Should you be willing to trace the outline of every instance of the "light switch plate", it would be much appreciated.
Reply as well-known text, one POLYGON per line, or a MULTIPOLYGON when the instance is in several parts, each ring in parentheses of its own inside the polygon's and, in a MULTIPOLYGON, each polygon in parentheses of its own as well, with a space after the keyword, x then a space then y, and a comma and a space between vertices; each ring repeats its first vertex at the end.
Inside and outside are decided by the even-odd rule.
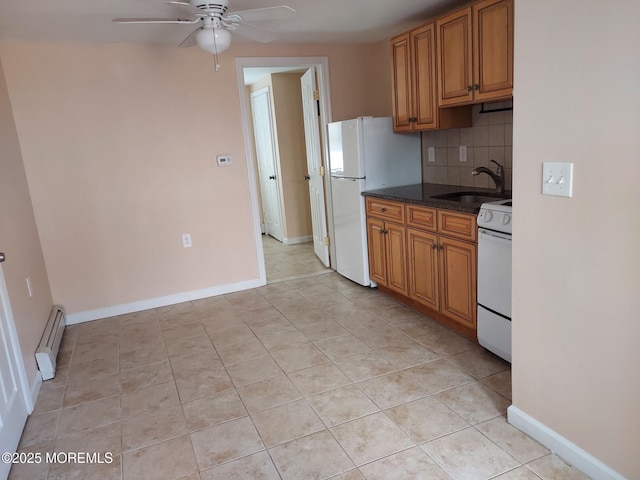
POLYGON ((435 148, 433 147, 428 147, 428 162, 433 163, 435 163, 436 159, 435 158, 435 148))
POLYGON ((542 187, 542 193, 546 195, 572 197, 573 170, 573 163, 547 162, 543 162, 542 187))

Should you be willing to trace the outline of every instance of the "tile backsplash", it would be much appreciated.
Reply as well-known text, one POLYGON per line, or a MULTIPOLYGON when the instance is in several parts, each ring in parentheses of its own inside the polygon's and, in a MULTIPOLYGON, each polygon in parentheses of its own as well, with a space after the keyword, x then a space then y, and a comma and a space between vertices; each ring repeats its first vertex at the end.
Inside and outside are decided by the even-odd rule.
MULTIPOLYGON (((473 105, 472 127, 456 129, 429 131, 422 132, 422 167, 423 182, 485 188, 494 188, 495 184, 488 175, 482 174, 475 176, 471 174, 473 169, 482 166, 489 168, 495 172, 497 167, 490 160, 495 160, 505 167, 506 189, 512 189, 512 111, 506 111, 480 114, 481 105, 473 105), (467 162, 459 162, 459 146, 467 146, 467 162), (435 162, 428 162, 428 147, 435 147, 435 162)), ((512 106, 511 102, 486 104, 484 108, 488 110, 512 106)))

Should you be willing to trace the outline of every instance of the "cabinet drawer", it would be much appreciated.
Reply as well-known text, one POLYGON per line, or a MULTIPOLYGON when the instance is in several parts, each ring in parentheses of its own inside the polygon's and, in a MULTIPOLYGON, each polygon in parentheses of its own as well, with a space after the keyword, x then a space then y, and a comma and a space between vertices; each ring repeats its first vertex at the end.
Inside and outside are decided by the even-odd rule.
POLYGON ((420 229, 432 232, 436 232, 437 220, 437 210, 433 208, 429 208, 412 205, 406 205, 406 224, 420 229))
POLYGON ((405 219, 404 210, 404 204, 389 201, 381 200, 371 197, 366 197, 366 209, 367 215, 374 216, 378 218, 395 221, 399 223, 404 223, 405 219))
POLYGON ((438 229, 439 233, 453 237, 475 242, 477 239, 476 216, 448 211, 438 210, 438 229))

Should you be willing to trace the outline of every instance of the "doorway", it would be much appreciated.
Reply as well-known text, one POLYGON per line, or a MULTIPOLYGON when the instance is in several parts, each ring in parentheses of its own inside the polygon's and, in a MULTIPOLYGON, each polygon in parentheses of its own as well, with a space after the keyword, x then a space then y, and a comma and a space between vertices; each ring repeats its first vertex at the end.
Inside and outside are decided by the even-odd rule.
POLYGON ((325 57, 302 58, 240 58, 236 60, 240 96, 246 150, 249 169, 251 196, 261 280, 266 283, 288 278, 287 271, 291 277, 326 273, 333 257, 329 239, 333 232, 331 214, 329 183, 324 175, 328 149, 325 131, 331 117, 328 84, 328 61, 325 57), (268 127, 265 127, 269 100, 271 104, 274 141, 267 141, 268 127), (280 225, 283 235, 273 234, 275 213, 273 207, 280 204, 280 225), (289 111, 294 89, 297 93, 295 119, 289 111), (271 149, 276 159, 268 165, 265 158, 271 149), (294 135, 303 138, 290 152, 294 135), (274 259, 287 260, 281 265, 274 263, 274 259), (294 265, 293 259, 300 260, 294 265))

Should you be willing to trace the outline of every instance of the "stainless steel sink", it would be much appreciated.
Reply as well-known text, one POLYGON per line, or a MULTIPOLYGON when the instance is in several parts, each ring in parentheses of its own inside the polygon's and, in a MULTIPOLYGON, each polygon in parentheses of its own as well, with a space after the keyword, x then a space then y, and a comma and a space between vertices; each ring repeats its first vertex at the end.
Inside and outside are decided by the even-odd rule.
POLYGON ((455 193, 435 195, 430 198, 445 200, 455 202, 475 204, 476 203, 480 204, 482 203, 494 201, 503 200, 509 197, 499 196, 493 196, 489 194, 476 192, 457 192, 455 193))

